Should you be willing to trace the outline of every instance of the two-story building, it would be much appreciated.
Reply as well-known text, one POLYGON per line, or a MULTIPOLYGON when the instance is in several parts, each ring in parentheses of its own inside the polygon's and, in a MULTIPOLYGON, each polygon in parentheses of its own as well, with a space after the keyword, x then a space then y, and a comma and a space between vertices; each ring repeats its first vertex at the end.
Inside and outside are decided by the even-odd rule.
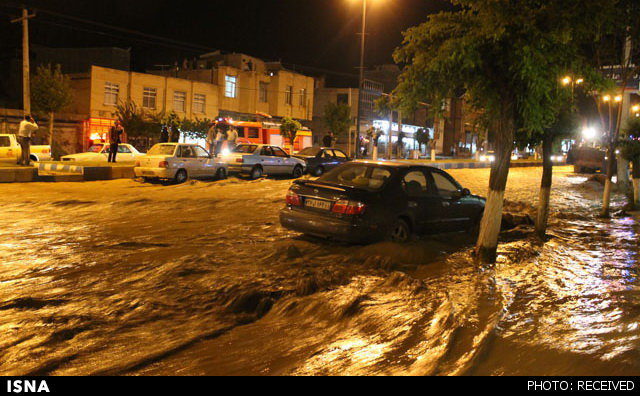
POLYGON ((170 76, 217 85, 219 90, 219 100, 220 116, 238 119, 253 119, 258 115, 271 117, 277 120, 283 117, 292 117, 305 123, 311 121, 313 114, 314 92, 314 78, 286 69, 278 62, 266 62, 258 58, 238 53, 224 54, 220 51, 205 54, 193 62, 184 62, 182 66, 177 65, 170 70, 153 70, 148 72, 158 75, 170 76))
POLYGON ((115 120, 116 106, 120 103, 131 102, 144 111, 159 114, 167 114, 173 111, 180 117, 184 117, 192 119, 214 119, 219 115, 218 94, 219 88, 215 85, 171 77, 124 71, 96 66, 92 66, 89 73, 71 74, 71 82, 74 94, 72 109, 74 113, 86 115, 86 119, 84 128, 87 142, 91 139, 103 139, 115 120))

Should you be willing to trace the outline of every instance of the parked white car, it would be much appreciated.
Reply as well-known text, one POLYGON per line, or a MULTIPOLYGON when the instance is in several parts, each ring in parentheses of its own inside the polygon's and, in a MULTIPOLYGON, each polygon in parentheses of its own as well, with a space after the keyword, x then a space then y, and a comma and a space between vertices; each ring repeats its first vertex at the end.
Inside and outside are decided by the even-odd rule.
MULTIPOLYGON (((18 144, 16 136, 13 134, 0 134, 0 162, 15 164, 21 156, 22 150, 20 145, 18 144)), ((38 145, 30 145, 30 155, 31 161, 37 162, 40 161, 47 161, 51 159, 51 151, 50 146, 38 145)))
POLYGON ((239 144, 231 153, 221 156, 228 163, 229 172, 236 173, 247 174, 253 179, 257 179, 265 175, 290 175, 295 178, 299 178, 304 174, 306 166, 306 162, 298 158, 292 157, 285 152, 281 147, 261 144, 239 144))
MULTIPOLYGON (((91 146, 88 151, 84 153, 79 153, 61 157, 61 161, 82 163, 83 162, 107 162, 110 150, 110 144, 106 143, 99 143, 91 146)), ((118 153, 116 159, 117 163, 133 163, 144 154, 139 152, 136 148, 129 144, 119 144, 118 149, 118 153)))
POLYGON ((190 178, 214 178, 223 179, 227 177, 227 165, 221 158, 213 158, 205 149, 198 145, 192 144, 170 143, 161 143, 153 146, 146 155, 141 156, 137 161, 134 170, 136 177, 142 177, 145 181, 151 179, 172 180, 178 183, 182 183, 186 181, 190 178))

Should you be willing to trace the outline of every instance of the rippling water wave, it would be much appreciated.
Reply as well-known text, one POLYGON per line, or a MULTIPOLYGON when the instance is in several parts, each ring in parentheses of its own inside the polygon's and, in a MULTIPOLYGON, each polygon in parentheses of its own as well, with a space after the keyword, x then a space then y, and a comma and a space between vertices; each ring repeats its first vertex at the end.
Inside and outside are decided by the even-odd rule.
MULTIPOLYGON (((60 185, 45 194, 34 185, 20 200, 3 206, 0 233, 0 326, 2 330, 0 370, 3 374, 344 374, 362 375, 557 374, 638 374, 640 295, 638 275, 638 222, 632 217, 604 220, 594 217, 599 186, 564 172, 556 182, 549 242, 539 243, 526 226, 504 233, 498 264, 479 266, 469 256, 474 241, 462 234, 426 238, 402 246, 385 243, 368 246, 348 246, 299 237, 278 227, 277 216, 288 181, 197 183, 181 186, 141 186, 129 182, 85 183, 86 187, 60 185)), ((512 171, 513 186, 506 209, 522 214, 534 209, 538 171, 512 171)), ((478 194, 484 183, 474 171, 459 171, 453 175, 478 194)))

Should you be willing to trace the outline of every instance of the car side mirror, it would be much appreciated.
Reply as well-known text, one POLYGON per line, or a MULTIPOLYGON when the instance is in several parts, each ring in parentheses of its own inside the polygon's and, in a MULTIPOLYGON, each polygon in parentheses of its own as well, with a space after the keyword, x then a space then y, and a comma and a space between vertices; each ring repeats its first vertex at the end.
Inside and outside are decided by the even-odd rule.
POLYGON ((463 188, 460 192, 460 197, 470 196, 471 195, 471 191, 467 188, 463 188))

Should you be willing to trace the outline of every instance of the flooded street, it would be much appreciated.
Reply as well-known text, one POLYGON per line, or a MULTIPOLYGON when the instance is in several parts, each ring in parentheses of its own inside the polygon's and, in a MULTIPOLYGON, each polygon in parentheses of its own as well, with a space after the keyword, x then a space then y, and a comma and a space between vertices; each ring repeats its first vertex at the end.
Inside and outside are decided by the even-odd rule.
MULTIPOLYGON (((469 258, 475 240, 461 234, 427 237, 402 245, 384 243, 366 246, 350 246, 302 237, 279 226, 278 215, 291 180, 230 180, 167 186, 123 180, 103 182, 1 185, 0 190, 5 199, 0 211, 0 374, 72 375, 87 374, 145 375, 406 375, 540 375, 637 375, 640 371, 640 274, 639 221, 633 217, 596 218, 602 186, 572 172, 569 166, 555 170, 549 242, 542 244, 532 236, 532 227, 517 227, 502 234, 498 264, 482 267, 469 258)), ((535 211, 541 168, 512 168, 506 195, 506 211, 520 215, 535 211)), ((485 196, 490 170, 450 170, 450 174, 474 193, 485 196)), ((619 195, 612 202, 617 209, 623 204, 619 195)))

